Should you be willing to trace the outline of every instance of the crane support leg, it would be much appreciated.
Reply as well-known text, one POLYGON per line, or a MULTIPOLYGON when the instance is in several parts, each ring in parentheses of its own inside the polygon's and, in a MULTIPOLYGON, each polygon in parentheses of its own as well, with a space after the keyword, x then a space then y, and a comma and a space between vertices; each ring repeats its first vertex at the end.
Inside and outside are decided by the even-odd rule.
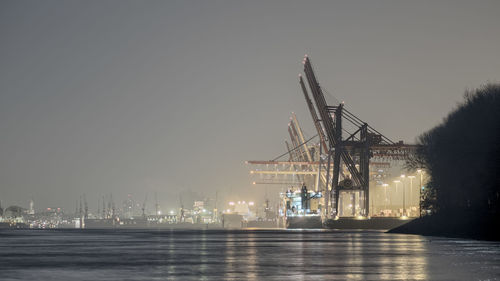
POLYGON ((341 163, 342 145, 342 105, 340 105, 335 113, 335 133, 336 141, 335 139, 334 164, 333 171, 332 188, 334 193, 335 199, 335 211, 337 217, 339 214, 339 204, 338 206, 339 201, 340 189, 338 184, 339 182, 340 167, 341 163))

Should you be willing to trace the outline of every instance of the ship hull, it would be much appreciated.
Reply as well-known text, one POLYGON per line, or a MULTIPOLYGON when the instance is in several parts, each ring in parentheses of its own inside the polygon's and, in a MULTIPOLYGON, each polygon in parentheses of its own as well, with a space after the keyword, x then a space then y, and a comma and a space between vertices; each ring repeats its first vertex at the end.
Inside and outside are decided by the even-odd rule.
POLYGON ((413 219, 405 219, 385 217, 377 217, 368 219, 364 219, 352 218, 348 218, 340 218, 336 220, 330 219, 325 222, 324 227, 328 229, 353 229, 376 230, 389 230, 407 223, 413 219))
POLYGON ((323 228, 323 226, 322 221, 320 216, 302 216, 300 217, 288 217, 287 220, 287 229, 319 229, 323 228))

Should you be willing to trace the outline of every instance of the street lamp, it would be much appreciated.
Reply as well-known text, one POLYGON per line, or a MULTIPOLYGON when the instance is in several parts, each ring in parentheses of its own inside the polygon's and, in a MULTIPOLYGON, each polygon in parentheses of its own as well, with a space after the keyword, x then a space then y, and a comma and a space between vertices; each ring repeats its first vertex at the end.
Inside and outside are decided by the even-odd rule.
POLYGON ((420 190, 422 187, 422 178, 424 171, 422 169, 418 169, 417 172, 419 175, 420 173, 420 190))
POLYGON ((402 181, 396 180, 392 181, 396 184, 396 194, 397 192, 398 184, 402 181))
POLYGON ((401 175, 403 186, 403 199, 402 197, 403 201, 403 207, 402 216, 406 216, 405 203, 405 182, 404 180, 406 176, 403 174, 401 175))
POLYGON ((412 193, 413 187, 412 183, 414 178, 416 177, 414 176, 408 176, 408 177, 410 180, 410 204, 411 206, 414 200, 413 201, 413 197, 412 193))
POLYGON ((424 170, 420 169, 418 169, 417 172, 418 173, 420 174, 420 179, 419 196, 419 215, 421 218, 422 214, 421 206, 422 204, 422 196, 421 194, 423 186, 422 185, 422 181, 424 170))
POLYGON ((385 182, 382 186, 384 187, 384 194, 385 194, 384 198, 385 208, 383 209, 387 210, 387 200, 388 202, 387 195, 387 188, 389 185, 390 184, 385 184, 385 182))

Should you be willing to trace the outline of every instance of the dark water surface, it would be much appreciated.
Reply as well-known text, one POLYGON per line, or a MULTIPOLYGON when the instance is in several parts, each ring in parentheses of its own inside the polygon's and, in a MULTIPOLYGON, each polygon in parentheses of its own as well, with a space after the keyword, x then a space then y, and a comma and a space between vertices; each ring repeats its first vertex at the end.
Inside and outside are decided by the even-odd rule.
POLYGON ((500 280, 500 243, 458 239, 439 238, 377 232, 284 230, 194 231, 166 230, 162 231, 140 230, 60 230, 54 231, 0 230, 0 280, 500 280))

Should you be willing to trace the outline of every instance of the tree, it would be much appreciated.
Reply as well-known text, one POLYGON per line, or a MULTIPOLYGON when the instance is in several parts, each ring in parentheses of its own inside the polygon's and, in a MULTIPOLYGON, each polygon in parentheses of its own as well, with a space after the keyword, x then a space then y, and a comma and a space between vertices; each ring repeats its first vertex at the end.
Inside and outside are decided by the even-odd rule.
POLYGON ((443 123, 418 137, 419 147, 414 156, 408 160, 406 164, 407 168, 412 170, 423 168, 428 172, 430 179, 423 197, 423 207, 431 209, 435 212, 454 212, 469 211, 494 214, 500 214, 500 84, 489 84, 473 91, 466 91, 463 102, 444 119, 443 123))

